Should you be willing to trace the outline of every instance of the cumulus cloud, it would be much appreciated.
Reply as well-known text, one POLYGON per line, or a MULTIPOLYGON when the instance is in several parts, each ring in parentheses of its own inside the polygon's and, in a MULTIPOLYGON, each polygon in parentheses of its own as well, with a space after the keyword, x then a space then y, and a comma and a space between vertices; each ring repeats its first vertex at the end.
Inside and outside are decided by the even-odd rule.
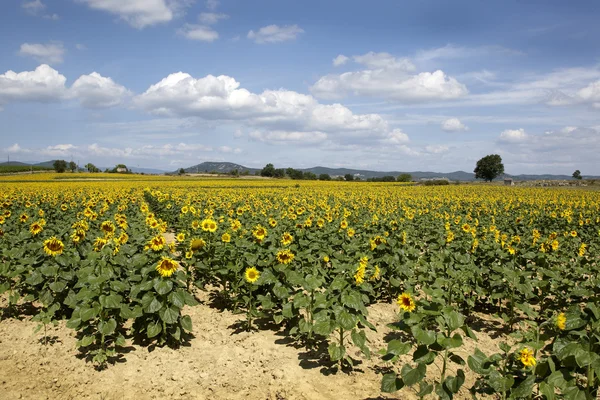
POLYGON ((40 13, 46 9, 46 5, 44 4, 43 4, 41 0, 36 0, 32 1, 27 1, 22 3, 22 8, 31 14, 36 15, 40 13))
POLYGON ((206 5, 207 9, 211 10, 215 10, 219 5, 220 4, 219 0, 207 0, 206 3, 206 5))
POLYGON ((456 99, 466 95, 468 91, 465 85, 441 71, 414 73, 416 67, 406 58, 399 59, 387 53, 378 53, 371 52, 361 55, 352 57, 355 63, 365 66, 367 69, 339 74, 333 74, 322 77, 311 87, 311 92, 318 97, 329 99, 337 99, 351 95, 377 97, 400 102, 415 102, 456 99))
POLYGON ((62 43, 58 42, 53 43, 43 44, 35 44, 25 43, 20 46, 19 55, 32 57, 39 62, 50 64, 59 64, 63 62, 63 58, 66 51, 62 43))
POLYGON ((207 26, 189 24, 185 24, 184 27, 178 30, 179 34, 189 39, 194 40, 209 42, 213 42, 219 38, 219 33, 207 26))
POLYGON ((76 0, 86 4, 91 8, 111 13, 117 15, 122 19, 134 27, 140 29, 148 26, 171 21, 189 2, 182 0, 130 0, 126 1, 114 0, 76 0))
POLYGON ((106 78, 95 72, 88 75, 81 75, 69 89, 66 85, 67 78, 48 65, 42 64, 33 71, 26 71, 18 73, 12 71, 8 71, 0 76, 0 105, 15 102, 51 102, 77 98, 83 107, 94 108, 106 108, 121 104, 125 97, 131 94, 126 88, 116 83, 110 78, 106 78))
POLYGON ((105 108, 117 106, 122 103, 125 97, 131 94, 125 87, 116 83, 110 78, 102 76, 96 72, 86 75, 82 75, 74 82, 70 89, 71 95, 78 99, 83 106, 89 108, 105 108))
POLYGON ((461 122, 458 118, 451 118, 444 121, 441 126, 442 130, 446 131, 447 132, 454 132, 467 131, 468 127, 461 122))
POLYGON ((349 59, 349 57, 341 54, 334 58, 332 62, 335 67, 340 66, 346 64, 349 59))
POLYGON ((528 135, 525 132, 523 128, 519 128, 521 129, 516 129, 512 130, 512 129, 505 130, 500 134, 499 139, 500 142, 511 143, 519 143, 524 141, 528 139, 528 135))
POLYGON ((449 151, 449 147, 446 145, 428 145, 424 148, 427 153, 434 154, 441 154, 446 153, 449 151))
POLYGON ((230 18, 229 17, 229 16, 225 14, 221 13, 206 13, 202 12, 198 17, 199 21, 203 24, 210 25, 218 23, 221 20, 230 18))
POLYGON ((217 77, 210 75, 197 79, 186 73, 181 72, 170 75, 152 86, 145 92, 134 99, 134 105, 153 114, 182 117, 198 117, 209 120, 236 121, 254 128, 254 133, 249 136, 255 140, 276 142, 306 140, 315 143, 327 139, 335 141, 386 140, 406 141, 398 131, 391 130, 386 120, 377 114, 355 114, 348 108, 340 104, 321 104, 312 96, 282 89, 276 90, 266 90, 261 93, 254 93, 240 87, 240 83, 231 77, 223 75, 217 77))
POLYGON ((42 64, 33 71, 28 71, 17 73, 10 70, 5 73, 0 75, 0 105, 17 101, 27 101, 46 102, 57 101, 63 98, 67 95, 67 90, 65 86, 66 81, 66 77, 60 74, 55 70, 46 64, 42 64))
POLYGON ((304 33, 304 30, 296 25, 279 26, 277 25, 271 25, 260 28, 257 32, 250 30, 247 35, 247 38, 252 40, 259 44, 272 43, 277 43, 296 39, 299 34, 304 33))

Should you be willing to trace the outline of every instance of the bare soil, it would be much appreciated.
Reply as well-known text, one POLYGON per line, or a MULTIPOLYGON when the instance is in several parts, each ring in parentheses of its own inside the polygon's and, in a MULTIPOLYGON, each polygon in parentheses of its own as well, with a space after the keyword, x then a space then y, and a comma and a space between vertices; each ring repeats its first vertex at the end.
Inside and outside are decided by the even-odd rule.
MULTIPOLYGON (((120 360, 100 372, 84 359, 76 348, 75 331, 66 328, 64 320, 48 330, 49 343, 45 345, 42 340, 43 332, 33 333, 37 324, 28 316, 0 320, 0 396, 3 400, 26 399, 241 399, 249 400, 260 399, 278 400, 291 399, 411 399, 416 398, 409 388, 389 396, 380 392, 381 375, 389 366, 375 352, 386 346, 384 339, 388 334, 392 338, 398 334, 385 326, 396 319, 398 307, 394 304, 376 304, 369 307, 370 319, 377 328, 377 332, 368 331, 369 345, 374 353, 370 360, 360 356, 355 348, 349 354, 360 362, 352 372, 336 372, 327 361, 327 356, 320 357, 293 342, 276 326, 264 326, 258 331, 248 332, 239 328, 243 316, 220 310, 212 304, 207 292, 197 292, 202 304, 183 311, 192 317, 194 327, 193 336, 188 345, 175 349, 167 347, 144 347, 128 342, 128 352, 120 360)), ((461 350, 464 359, 478 347, 488 354, 497 351, 496 342, 480 328, 478 343, 467 339, 461 350)), ((461 399, 471 398, 466 389, 457 396, 461 399)), ((466 388, 472 385, 473 379, 467 371, 466 388)), ((0 306, 6 306, 6 298, 1 298, 0 306)), ((432 366, 428 369, 437 375, 437 369, 432 366)), ((401 362, 394 366, 399 371, 401 362)))

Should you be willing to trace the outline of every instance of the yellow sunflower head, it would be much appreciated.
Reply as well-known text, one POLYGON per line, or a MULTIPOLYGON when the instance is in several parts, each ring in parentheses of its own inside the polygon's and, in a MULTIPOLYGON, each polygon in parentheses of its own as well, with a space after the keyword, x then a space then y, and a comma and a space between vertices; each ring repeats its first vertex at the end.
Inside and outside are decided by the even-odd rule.
POLYGON ((409 293, 405 292, 398 296, 397 302, 399 306, 403 311, 410 312, 415 311, 413 310, 417 307, 413 299, 409 293))
POLYGON ((64 245, 62 241, 53 236, 53 237, 50 238, 44 241, 44 249, 45 253, 51 256, 61 255, 64 249, 64 245))
POLYGON ((528 348, 524 348, 520 351, 519 355, 519 359, 522 363, 524 367, 528 368, 529 367, 534 367, 537 363, 532 350, 528 348))
POLYGON ((276 257, 278 262, 282 264, 288 264, 292 262, 295 256, 292 252, 286 249, 285 250, 281 250, 277 253, 276 257))
POLYGON ((246 281, 250 283, 254 283, 258 280, 260 276, 260 272, 254 267, 250 267, 245 270, 245 277, 246 281))
POLYGON ((162 258, 159 262, 156 267, 156 271, 163 277, 169 277, 175 273, 178 267, 178 263, 174 260, 167 257, 162 257, 162 258))

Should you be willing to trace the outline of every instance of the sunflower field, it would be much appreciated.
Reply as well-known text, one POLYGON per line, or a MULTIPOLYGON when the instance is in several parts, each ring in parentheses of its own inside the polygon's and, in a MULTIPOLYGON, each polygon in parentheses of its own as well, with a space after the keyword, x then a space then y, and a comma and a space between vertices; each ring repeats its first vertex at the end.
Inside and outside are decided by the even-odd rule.
POLYGON ((145 344, 177 346, 188 341, 193 322, 184 309, 199 304, 194 293, 210 290, 224 306, 240 314, 243 329, 259 329, 261 320, 279 325, 289 338, 308 348, 323 349, 323 357, 341 372, 351 371, 358 357, 376 358, 382 367, 381 392, 411 391, 421 398, 451 399, 462 393, 476 398, 527 399, 596 399, 600 382, 600 193, 595 191, 468 185, 432 187, 379 183, 216 180, 157 179, 117 181, 0 182, 0 294, 9 300, 0 318, 12 318, 27 304, 34 306, 40 331, 62 320, 77 333, 79 350, 99 368, 109 367, 130 339, 145 344), (376 328, 369 320, 368 307, 378 302, 397 303, 398 316, 388 324, 397 334, 388 336, 386 349, 370 347, 369 333, 376 328), (473 341, 491 319, 496 320, 500 353, 488 354, 479 349, 467 354, 462 348, 465 337, 473 341), (467 375, 473 377, 473 385, 464 385, 467 375))

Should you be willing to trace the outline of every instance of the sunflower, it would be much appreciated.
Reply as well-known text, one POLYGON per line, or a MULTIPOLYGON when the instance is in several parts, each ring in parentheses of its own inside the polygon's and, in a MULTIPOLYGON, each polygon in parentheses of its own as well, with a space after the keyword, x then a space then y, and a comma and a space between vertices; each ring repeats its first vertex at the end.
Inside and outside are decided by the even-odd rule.
POLYGON ((54 256, 62 254, 64 247, 64 245, 62 241, 61 241, 54 236, 44 241, 44 249, 45 253, 51 256, 54 256))
POLYGON ((293 253, 286 249, 285 250, 281 250, 277 253, 276 257, 278 262, 282 264, 288 264, 292 262, 295 256, 293 253))
POLYGON ((269 225, 273 228, 275 228, 277 224, 277 221, 275 219, 271 218, 270 217, 268 224, 269 222, 269 225))
POLYGON ((260 272, 254 267, 250 267, 245 270, 245 278, 247 282, 252 283, 256 282, 259 278, 260 276, 260 272))
POLYGON ((195 238, 197 239, 192 239, 190 243, 190 251, 197 251, 203 248, 206 244, 206 243, 203 239, 199 238, 195 238))
POLYGON ((525 367, 532 367, 536 365, 536 359, 535 359, 533 351, 527 348, 523 348, 520 352, 519 355, 519 359, 525 367))
POLYGON ((157 264, 156 269, 162 277, 169 277, 176 271, 178 267, 178 263, 174 260, 166 257, 162 257, 161 261, 157 264))
POLYGON ((234 231, 236 231, 240 229, 242 225, 240 221, 237 219, 236 219, 231 222, 231 229, 234 231))
POLYGON ((103 223, 102 221, 100 228, 103 233, 104 233, 105 237, 111 237, 113 236, 116 229, 114 223, 111 221, 104 221, 103 223))
POLYGON ((179 242, 183 242, 185 239, 185 233, 178 233, 176 237, 177 241, 179 242))
POLYGON ((28 218, 29 218, 27 214, 21 214, 20 218, 19 216, 19 220, 22 224, 23 223, 27 222, 28 218))
POLYGON ((340 223, 340 228, 342 229, 346 229, 348 226, 348 224, 346 220, 342 220, 340 223))
POLYGON ((586 244, 582 243, 579 248, 578 253, 579 257, 583 257, 585 255, 587 246, 586 244))
POLYGON ((577 232, 574 230, 573 229, 570 233, 571 236, 573 237, 577 237, 577 232))
POLYGON ((108 242, 108 240, 107 239, 98 237, 98 238, 95 239, 93 246, 94 251, 99 252, 101 251, 108 242))
POLYGON ((149 243, 146 247, 151 249, 155 251, 159 251, 163 249, 166 243, 166 239, 161 235, 159 234, 151 239, 149 243))
POLYGON ((127 233, 123 231, 120 235, 117 240, 119 244, 123 245, 123 244, 127 243, 129 237, 127 233))
POLYGON ((348 228, 347 230, 347 234, 350 238, 354 237, 355 233, 355 230, 352 228, 348 228))
POLYGON ((410 294, 406 292, 405 292, 398 296, 397 302, 400 307, 403 311, 410 312, 414 311, 416 307, 416 305, 410 294))
POLYGON ((555 326, 560 330, 564 330, 566 326, 566 315, 562 312, 558 314, 555 321, 555 326))
POLYGON ((217 229, 217 224, 213 219, 209 218, 203 220, 201 224, 202 228, 204 231, 215 232, 217 229))
POLYGON ((227 232, 223 234, 221 238, 222 242, 227 243, 229 243, 231 241, 231 237, 229 233, 228 234, 227 232))
POLYGON ((43 229, 42 225, 38 222, 34 222, 30 227, 30 233, 34 236, 38 235, 43 229))
POLYGON ((75 230, 71 236, 72 241, 76 244, 81 243, 81 242, 85 238, 86 232, 80 229, 76 230, 75 230))
POLYGON ((373 273, 369 279, 371 281, 378 280, 380 277, 380 269, 378 265, 376 265, 373 273))
POLYGON ((258 240, 261 241, 267 236, 267 230, 263 227, 261 225, 257 225, 253 230, 252 232, 254 237, 258 240))
POLYGON ((326 254, 323 258, 323 261, 326 263, 328 263, 330 260, 329 256, 327 255, 326 254))
POLYGON ((462 230, 467 233, 469 232, 471 228, 470 228, 469 224, 465 223, 462 226, 462 230))
POLYGON ((284 246, 286 246, 292 243, 294 239, 292 235, 289 232, 285 232, 282 237, 281 242, 284 246))
POLYGON ((452 231, 448 231, 447 235, 446 240, 447 243, 451 243, 454 239, 454 233, 452 231))
POLYGON ((195 220, 193 221, 192 222, 191 227, 195 230, 199 229, 201 225, 199 221, 195 220))

